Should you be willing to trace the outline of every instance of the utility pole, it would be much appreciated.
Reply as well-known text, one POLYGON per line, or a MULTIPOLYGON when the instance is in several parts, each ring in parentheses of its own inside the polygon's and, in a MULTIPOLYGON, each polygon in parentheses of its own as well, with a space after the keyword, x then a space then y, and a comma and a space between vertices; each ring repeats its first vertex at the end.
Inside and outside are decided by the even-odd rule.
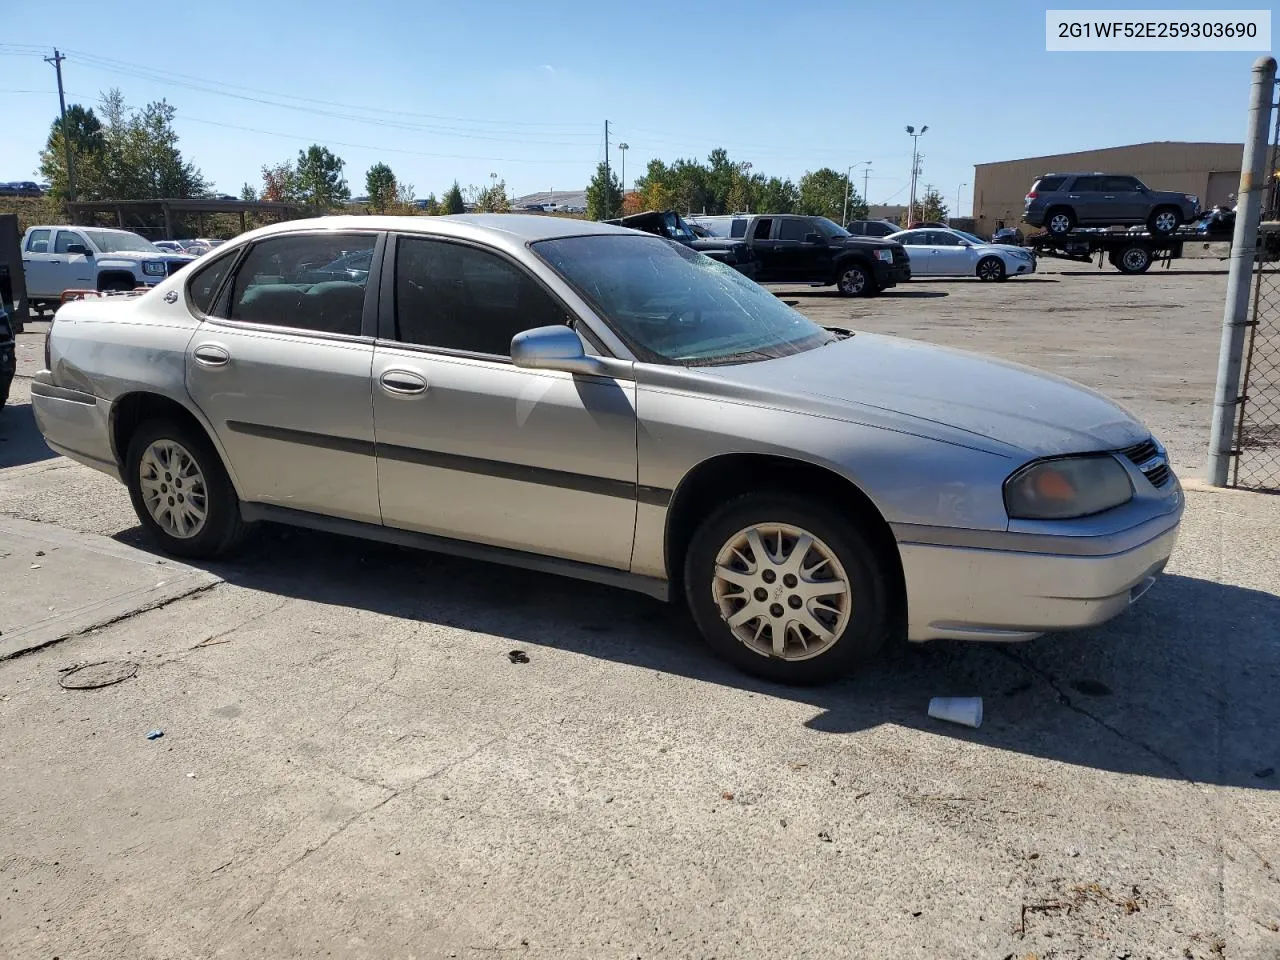
MULTIPOLYGON (((863 165, 869 168, 872 161, 862 161, 849 165, 846 171, 846 181, 844 201, 844 207, 841 226, 845 226, 848 222, 848 209, 851 191, 851 171, 853 166, 863 165)), ((865 177, 864 179, 864 189, 863 202, 866 203, 866 198, 865 177)))
POLYGON ((625 203, 625 197, 627 190, 625 172, 625 160, 626 152, 629 148, 629 144, 623 142, 618 144, 618 149, 621 154, 621 169, 622 191, 625 203))
POLYGON ((919 166, 920 156, 918 150, 918 140, 927 132, 928 126, 924 124, 917 133, 913 125, 906 125, 906 132, 913 138, 912 167, 910 183, 910 197, 905 226, 910 228, 916 205, 917 191, 917 179, 920 171, 919 166))
POLYGON ((869 215, 869 206, 870 208, 868 191, 869 177, 871 170, 870 162, 867 161, 868 165, 864 171, 864 184, 863 201, 868 207, 868 217, 869 215))
POLYGON ((604 192, 603 205, 604 203, 604 217, 601 219, 609 219, 610 211, 610 181, 609 158, 609 121, 606 119, 604 127, 605 163, 603 188, 604 192))
POLYGON ((77 194, 76 190, 73 155, 70 133, 67 126, 65 99, 61 66, 66 57, 55 48, 53 57, 44 58, 45 62, 50 63, 55 67, 60 105, 61 129, 63 140, 65 160, 67 168, 67 183, 69 200, 75 202, 77 194))

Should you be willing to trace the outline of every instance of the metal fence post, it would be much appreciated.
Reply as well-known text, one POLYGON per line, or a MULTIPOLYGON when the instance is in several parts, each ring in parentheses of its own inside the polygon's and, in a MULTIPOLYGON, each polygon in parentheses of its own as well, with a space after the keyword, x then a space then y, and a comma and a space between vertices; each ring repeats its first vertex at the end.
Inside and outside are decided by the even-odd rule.
POLYGON ((1249 118, 1237 199, 1238 209, 1231 249, 1208 462, 1208 482, 1215 486, 1226 486, 1233 449, 1234 428, 1240 395, 1240 376, 1250 293, 1250 280, 1254 265, 1263 192, 1266 188, 1269 125, 1278 63, 1270 56, 1257 58, 1253 66, 1249 118))

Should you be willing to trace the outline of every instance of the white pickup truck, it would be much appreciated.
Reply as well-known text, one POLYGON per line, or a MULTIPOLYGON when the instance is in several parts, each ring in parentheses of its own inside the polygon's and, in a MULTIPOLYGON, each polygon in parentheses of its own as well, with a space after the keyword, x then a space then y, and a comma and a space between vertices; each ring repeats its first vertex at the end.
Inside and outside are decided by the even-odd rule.
POLYGON ((22 255, 27 294, 33 308, 47 303, 56 306, 63 292, 70 289, 85 289, 103 291, 124 291, 156 285, 196 258, 188 255, 167 253, 137 234, 121 229, 63 226, 30 226, 22 239, 22 255))

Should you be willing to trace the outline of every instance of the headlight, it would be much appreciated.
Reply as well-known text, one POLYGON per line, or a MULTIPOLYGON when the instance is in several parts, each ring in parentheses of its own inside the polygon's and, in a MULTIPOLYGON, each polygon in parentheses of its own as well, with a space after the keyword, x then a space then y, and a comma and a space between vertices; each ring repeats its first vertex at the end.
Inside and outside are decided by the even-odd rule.
POLYGON ((1016 258, 1024 260, 1031 260, 1032 256, 1030 252, 1022 250, 1009 251, 1010 255, 1016 258))
POLYGON ((1187 200, 1194 205, 1199 205, 1199 198, 1194 195, 1184 195, 1187 200))
POLYGON ((163 276, 166 271, 166 266, 164 262, 154 261, 145 261, 143 264, 143 273, 150 276, 163 276))
POLYGON ((892 249, 887 248, 885 249, 876 249, 874 252, 876 259, 889 263, 893 263, 893 253, 892 249))
POLYGON ((1007 512, 1011 518, 1030 519, 1071 519, 1098 513, 1129 502, 1133 495, 1132 484, 1124 467, 1110 454, 1039 461, 1024 467, 1010 477, 1004 484, 1004 498, 1007 512))

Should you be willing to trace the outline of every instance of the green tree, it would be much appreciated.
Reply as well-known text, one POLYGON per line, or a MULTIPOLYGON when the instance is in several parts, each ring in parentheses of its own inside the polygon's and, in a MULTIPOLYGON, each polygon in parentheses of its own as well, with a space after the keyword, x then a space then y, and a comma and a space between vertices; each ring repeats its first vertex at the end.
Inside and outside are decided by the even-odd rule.
POLYGON ((335 208, 350 201, 350 191, 342 173, 346 163, 322 145, 314 144, 299 153, 295 168, 297 194, 302 203, 323 210, 335 208))
POLYGON ((255 202, 259 199, 257 192, 251 184, 245 182, 242 186, 240 193, 241 200, 248 202, 255 202))
POLYGON ((492 180, 490 187, 483 190, 477 190, 475 194, 474 206, 477 211, 483 212, 504 213, 510 211, 510 202, 506 192, 505 180, 492 180))
POLYGON ((926 185, 924 195, 918 198, 914 214, 908 222, 947 222, 949 215, 948 208, 939 192, 930 185, 926 185))
POLYGON ((445 214, 460 214, 465 212, 465 203, 460 186, 456 180, 446 193, 442 202, 445 214))
POLYGON ((762 213, 794 213, 799 205, 799 193, 795 185, 791 180, 772 177, 765 179, 763 175, 758 175, 755 184, 755 211, 762 213))
POLYGON ((263 165, 262 170, 263 188, 261 192, 261 200, 265 202, 284 203, 296 203, 300 200, 296 169, 291 162, 286 161, 273 165, 263 165))
POLYGON ((799 212, 805 215, 826 217, 840 223, 845 205, 845 194, 847 183, 844 175, 830 168, 825 167, 804 174, 799 183, 799 212))
POLYGON ((587 187, 586 196, 587 206, 586 215, 589 220, 604 220, 619 216, 622 208, 622 191, 620 182, 615 172, 602 162, 598 165, 596 173, 587 187))
POLYGON ((380 162, 368 168, 365 179, 366 189, 370 209, 379 213, 385 212, 397 199, 398 186, 395 175, 389 166, 380 162))
POLYGON ((642 209, 660 211, 672 208, 674 204, 670 189, 670 176, 669 169, 661 159, 653 159, 648 162, 645 174, 635 180, 633 189, 640 196, 642 209))
MULTIPOLYGON (((92 108, 85 108, 77 103, 67 108, 66 124, 76 176, 78 198, 88 200, 103 199, 103 172, 105 168, 107 144, 102 125, 92 108)), ((40 174, 51 187, 50 194, 60 202, 69 196, 62 118, 53 120, 45 148, 40 155, 40 174)))
POLYGON ((423 210, 427 215, 432 216, 439 215, 445 212, 434 193, 430 193, 425 199, 423 203, 423 210))

